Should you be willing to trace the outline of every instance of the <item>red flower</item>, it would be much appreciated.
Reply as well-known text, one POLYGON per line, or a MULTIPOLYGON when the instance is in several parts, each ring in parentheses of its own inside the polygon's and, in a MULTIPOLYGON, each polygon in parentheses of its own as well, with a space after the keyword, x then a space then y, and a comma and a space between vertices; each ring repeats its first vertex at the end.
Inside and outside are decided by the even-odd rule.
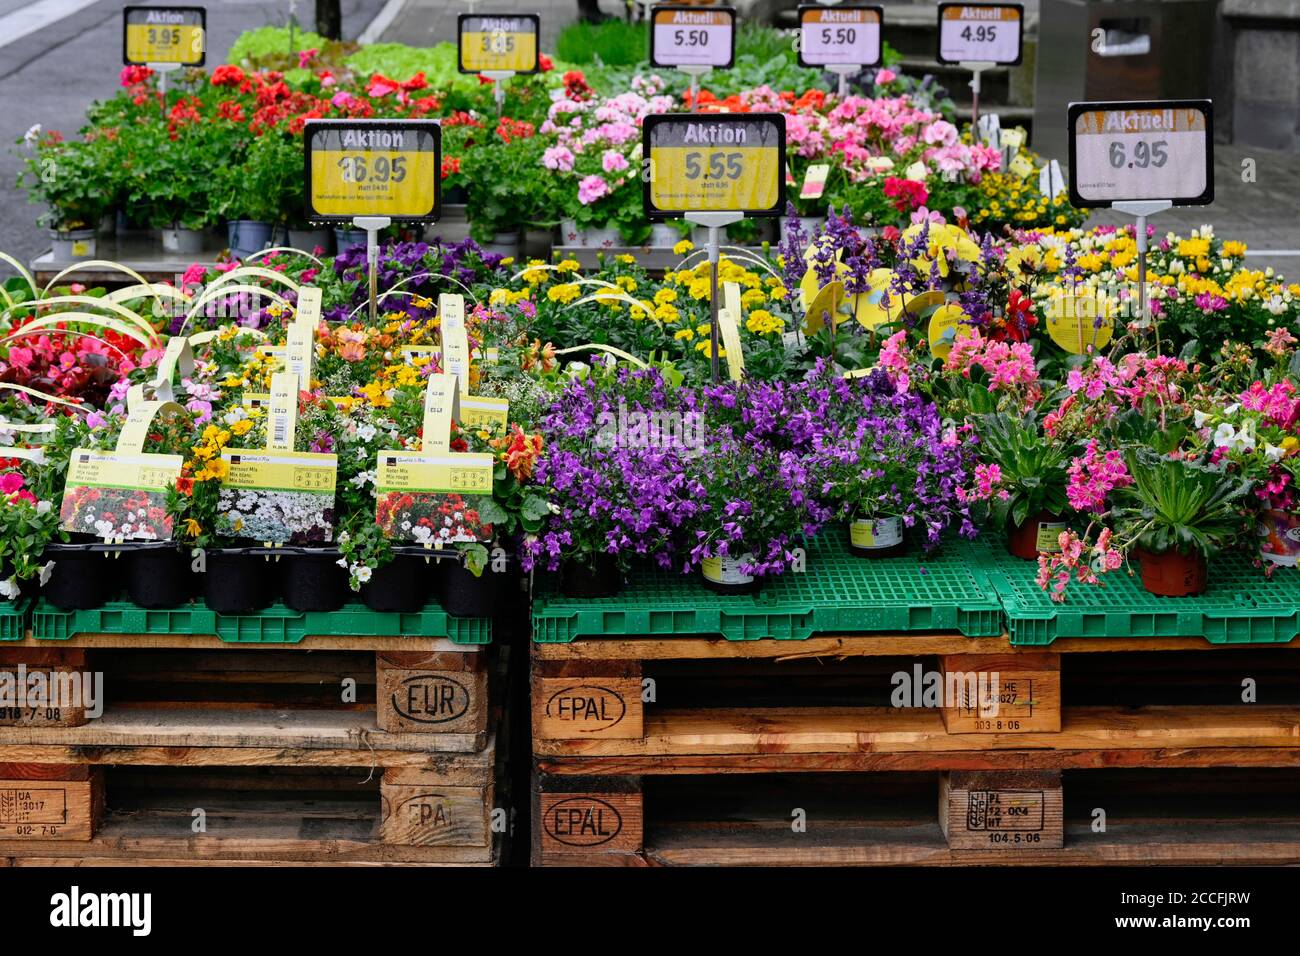
POLYGON ((925 204, 929 194, 924 184, 916 181, 894 177, 887 177, 883 189, 885 196, 895 199, 895 208, 900 212, 909 213, 925 204))
POLYGON ((554 69, 554 64, 551 58, 548 55, 544 54, 539 54, 539 65, 541 72, 548 72, 554 69))
POLYGON ((143 83, 155 73, 151 67, 136 65, 123 66, 120 72, 120 85, 125 88, 135 86, 143 83))
POLYGON ((212 86, 239 86, 246 82, 246 75, 240 67, 233 65, 220 65, 214 69, 211 79, 212 86))

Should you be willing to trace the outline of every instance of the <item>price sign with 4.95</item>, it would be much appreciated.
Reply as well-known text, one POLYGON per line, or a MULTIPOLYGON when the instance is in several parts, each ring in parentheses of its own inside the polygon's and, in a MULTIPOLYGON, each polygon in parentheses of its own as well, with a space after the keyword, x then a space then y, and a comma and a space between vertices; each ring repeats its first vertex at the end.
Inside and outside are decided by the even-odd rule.
POLYGON ((709 7, 658 5, 651 8, 650 59, 653 67, 693 67, 730 68, 734 61, 736 15, 734 9, 727 7, 709 7))
POLYGON ((1204 205, 1213 201, 1213 156, 1212 103, 1207 100, 1073 103, 1068 108, 1070 184, 1071 203, 1078 208, 1107 207, 1119 201, 1170 200, 1176 205, 1204 205))
POLYGON ((644 184, 644 204, 649 219, 675 218, 689 212, 737 211, 752 215, 779 215, 783 212, 784 186, 785 123, 782 114, 743 114, 714 114, 706 118, 691 114, 666 114, 647 116, 643 122, 643 149, 650 162, 650 174, 644 184))
POLYGON ((938 9, 939 42, 938 59, 941 63, 977 62, 1014 65, 1021 63, 1024 17, 1023 6, 1019 4, 976 4, 940 3, 938 9))
POLYGON ((461 73, 507 72, 514 73, 536 73, 539 69, 539 46, 540 18, 535 14, 509 15, 483 15, 461 14, 458 18, 458 66, 461 73))
POLYGON ((831 7, 819 5, 801 5, 799 9, 799 64, 806 67, 831 66, 874 66, 880 62, 882 9, 876 6, 842 5, 831 7))
POLYGON ((206 15, 203 7, 157 7, 129 6, 124 9, 124 35, 123 60, 127 65, 162 64, 177 64, 183 66, 202 66, 205 61, 205 31, 206 15))
POLYGON ((440 212, 441 129, 434 120, 394 120, 354 121, 312 120, 305 125, 307 193, 307 219, 321 221, 347 221, 360 216, 384 216, 405 220, 436 221, 440 212))

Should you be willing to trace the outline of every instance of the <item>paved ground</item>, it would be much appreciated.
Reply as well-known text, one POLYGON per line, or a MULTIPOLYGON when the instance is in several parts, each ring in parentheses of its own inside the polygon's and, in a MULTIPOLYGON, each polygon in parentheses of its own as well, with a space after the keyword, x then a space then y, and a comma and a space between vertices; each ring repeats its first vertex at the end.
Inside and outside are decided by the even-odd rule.
MULTIPOLYGON (((121 58, 121 1, 43 0, 36 2, 0 0, 0 105, 0 214, 0 249, 25 262, 49 246, 34 226, 39 207, 27 204, 25 193, 13 188, 20 164, 14 144, 33 123, 72 133, 83 123, 86 106, 93 100, 111 95, 117 87, 121 58), (15 39, 15 33, 29 23, 38 29, 15 39), (28 14, 31 21, 4 20, 10 15, 28 14)), ((243 30, 287 22, 288 2, 242 2, 238 0, 207 0, 210 62, 222 63, 231 44, 243 30)), ((344 35, 355 39, 383 6, 383 0, 343 0, 344 35)), ((313 4, 304 0, 298 4, 300 21, 314 22, 313 4)))
MULTIPOLYGON (((471 11, 467 0, 406 0, 397 16, 380 38, 386 42, 402 42, 418 46, 432 45, 442 42, 455 42, 457 15, 471 11)), ((577 0, 486 0, 481 5, 475 2, 475 8, 495 13, 512 12, 539 14, 543 52, 553 52, 555 39, 561 29, 577 17, 577 0)), ((603 12, 610 15, 621 14, 624 5, 616 0, 600 0, 603 12)))

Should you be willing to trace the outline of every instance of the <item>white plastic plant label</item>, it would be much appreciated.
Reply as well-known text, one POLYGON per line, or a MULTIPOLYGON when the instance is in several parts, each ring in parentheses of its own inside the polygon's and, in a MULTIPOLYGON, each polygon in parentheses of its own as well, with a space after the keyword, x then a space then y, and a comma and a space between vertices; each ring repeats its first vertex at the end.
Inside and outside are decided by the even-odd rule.
POLYGON ((847 5, 826 6, 818 5, 807 5, 799 7, 799 63, 804 66, 856 66, 865 67, 877 65, 881 58, 881 9, 875 6, 847 5))

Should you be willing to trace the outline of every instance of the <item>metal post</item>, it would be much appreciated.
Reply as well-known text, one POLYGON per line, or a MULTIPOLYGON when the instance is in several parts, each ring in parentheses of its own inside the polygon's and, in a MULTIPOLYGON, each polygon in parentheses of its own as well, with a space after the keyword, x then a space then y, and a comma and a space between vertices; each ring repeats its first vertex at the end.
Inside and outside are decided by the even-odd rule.
POLYGON ((719 358, 720 348, 720 332, 718 320, 719 302, 720 230, 726 226, 744 218, 743 213, 727 211, 725 212, 708 212, 686 213, 684 217, 687 221, 708 228, 707 252, 710 269, 710 322, 711 366, 712 378, 715 384, 721 382, 721 371, 719 358))
MULTIPOLYGON (((1149 244, 1147 233, 1148 217, 1172 207, 1172 202, 1168 200, 1146 200, 1142 201, 1119 202, 1112 204, 1111 209, 1135 216, 1135 239, 1138 256, 1138 281, 1139 325, 1144 327, 1151 322, 1148 310, 1146 280, 1146 263, 1149 244)), ((1159 352, 1159 330, 1156 326, 1156 345, 1159 352)))
POLYGON ((505 91, 504 82, 516 74, 512 71, 491 70, 482 72, 482 76, 495 82, 494 97, 496 104, 498 117, 502 116, 504 111, 505 91))
POLYGON ((383 216, 353 218, 353 227, 365 230, 367 234, 367 253, 369 304, 369 320, 372 327, 377 324, 377 271, 379 248, 378 235, 379 231, 391 225, 391 218, 383 216))
POLYGON ((982 72, 998 65, 992 62, 963 62, 958 65, 972 72, 972 79, 969 84, 972 91, 972 137, 974 141, 978 141, 977 125, 979 116, 979 98, 981 90, 981 84, 982 72))
POLYGON ((699 82, 699 77, 710 72, 712 68, 707 66, 684 65, 677 68, 682 72, 690 76, 690 86, 691 112, 698 112, 699 82))

